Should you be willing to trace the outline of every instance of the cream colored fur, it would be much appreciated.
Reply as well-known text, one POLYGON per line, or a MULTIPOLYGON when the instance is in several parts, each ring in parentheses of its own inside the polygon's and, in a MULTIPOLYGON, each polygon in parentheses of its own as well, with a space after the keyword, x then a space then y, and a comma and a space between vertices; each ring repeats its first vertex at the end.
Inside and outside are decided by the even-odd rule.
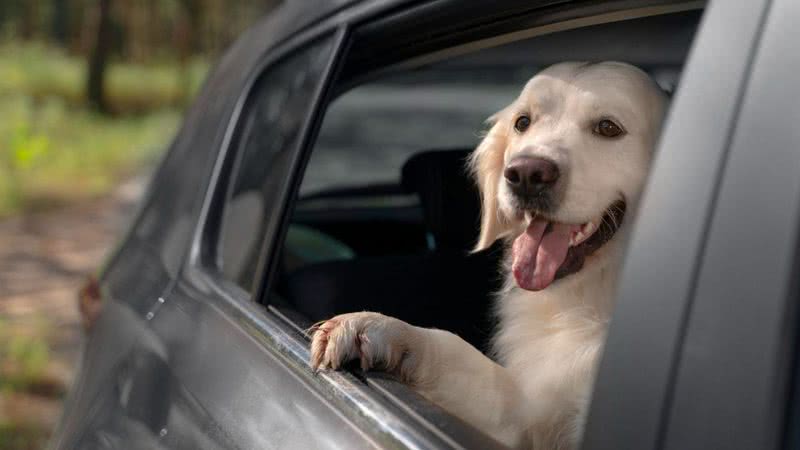
POLYGON ((535 292, 519 289, 510 274, 495 304, 500 323, 494 340, 495 362, 451 332, 417 327, 371 311, 340 315, 320 324, 312 339, 312 362, 313 367, 338 369, 346 360, 360 360, 363 368, 385 370, 397 376, 427 398, 512 448, 573 449, 578 445, 590 397, 596 364, 601 354, 625 239, 642 188, 666 105, 665 96, 645 73, 628 64, 609 62, 595 64, 561 63, 542 71, 529 81, 516 101, 492 117, 493 126, 473 155, 471 165, 482 194, 483 214, 477 250, 490 246, 498 237, 510 242, 525 229, 527 219, 514 206, 503 177, 504 165, 515 155, 524 154, 545 157, 557 163, 566 181, 562 198, 552 220, 579 224, 595 218, 621 196, 627 203, 626 220, 614 238, 586 259, 583 269, 535 292), (591 131, 594 123, 607 116, 619 121, 627 133, 619 139, 602 138, 591 131), (532 124, 526 133, 516 133, 512 127, 516 117, 523 112, 532 116, 532 124))

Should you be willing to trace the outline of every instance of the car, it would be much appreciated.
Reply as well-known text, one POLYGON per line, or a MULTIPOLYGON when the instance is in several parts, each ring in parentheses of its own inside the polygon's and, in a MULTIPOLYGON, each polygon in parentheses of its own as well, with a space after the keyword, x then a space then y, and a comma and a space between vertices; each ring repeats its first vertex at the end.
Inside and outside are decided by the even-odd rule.
POLYGON ((800 5, 790 0, 751 0, 747 2, 640 0, 587 1, 320 0, 286 1, 241 36, 216 64, 151 182, 136 218, 100 272, 99 289, 103 308, 88 337, 77 376, 51 444, 52 448, 414 448, 501 448, 500 444, 385 375, 357 369, 316 373, 309 368, 309 327, 333 314, 367 309, 384 312, 418 325, 450 329, 483 350, 491 333, 491 293, 498 285, 497 263, 503 248, 469 253, 477 231, 478 198, 462 163, 481 136, 482 121, 507 102, 537 69, 562 60, 623 60, 643 67, 673 98, 628 249, 606 347, 598 372, 582 443, 583 449, 771 449, 800 447, 797 353, 797 254, 800 219, 799 83, 800 5))

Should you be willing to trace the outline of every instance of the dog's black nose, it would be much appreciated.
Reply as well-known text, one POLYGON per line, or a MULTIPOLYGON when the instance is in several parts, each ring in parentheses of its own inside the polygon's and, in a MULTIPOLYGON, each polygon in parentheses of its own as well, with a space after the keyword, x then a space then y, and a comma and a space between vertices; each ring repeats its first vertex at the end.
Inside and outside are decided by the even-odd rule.
POLYGON ((556 164, 549 160, 540 157, 528 156, 517 156, 511 160, 504 170, 504 176, 508 185, 514 194, 520 196, 529 196, 536 195, 555 184, 559 177, 559 170, 556 164))

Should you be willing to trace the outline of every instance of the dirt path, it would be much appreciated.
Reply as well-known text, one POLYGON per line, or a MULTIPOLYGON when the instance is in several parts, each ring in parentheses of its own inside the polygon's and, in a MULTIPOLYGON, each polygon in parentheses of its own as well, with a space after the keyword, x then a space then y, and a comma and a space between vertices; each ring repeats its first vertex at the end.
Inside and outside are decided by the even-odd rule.
POLYGON ((92 201, 51 211, 26 215, 0 221, 0 450, 35 448, 43 443, 58 418, 63 393, 73 379, 82 341, 82 335, 75 295, 88 274, 94 273, 113 244, 126 227, 144 186, 144 178, 137 178, 120 186, 112 195, 92 201))

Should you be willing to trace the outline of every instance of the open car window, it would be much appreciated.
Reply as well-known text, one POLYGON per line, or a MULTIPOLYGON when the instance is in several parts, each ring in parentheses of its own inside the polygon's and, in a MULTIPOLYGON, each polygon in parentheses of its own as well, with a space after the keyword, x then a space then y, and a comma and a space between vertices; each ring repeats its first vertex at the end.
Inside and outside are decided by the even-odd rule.
MULTIPOLYGON (((348 64, 353 54, 345 54, 325 108, 293 199, 285 231, 271 247, 261 245, 269 222, 284 211, 277 201, 295 155, 281 156, 271 150, 295 144, 300 122, 285 122, 276 112, 309 106, 301 88, 271 95, 283 83, 294 86, 291 74, 275 84, 265 83, 253 95, 255 118, 243 134, 227 203, 219 257, 224 273, 247 289, 261 281, 255 275, 268 277, 260 300, 298 331, 338 314, 359 311, 381 312, 417 326, 449 330, 487 354, 495 320, 492 314, 492 299, 504 281, 498 270, 504 253, 501 242, 481 252, 471 253, 479 231, 480 198, 465 162, 487 129, 486 120, 513 100, 530 77, 543 68, 560 61, 622 60, 641 67, 669 94, 678 88, 684 63, 701 16, 701 10, 684 10, 567 29, 493 46, 467 42, 451 56, 414 59, 415 54, 379 67, 348 64), (258 258, 261 248, 273 249, 260 257, 270 260, 270 274, 259 272, 258 258)), ((357 373, 372 387, 397 401, 419 405, 419 400, 401 387, 388 394, 384 382, 370 374, 357 373)), ((328 50, 322 45, 296 64, 305 67, 328 50)))
POLYGON ((354 88, 334 100, 329 106, 300 188, 300 200, 332 194, 352 188, 400 184, 402 166, 409 158, 423 149, 472 148, 479 142, 483 121, 510 102, 527 79, 524 75, 533 72, 532 68, 509 72, 499 68, 485 68, 481 75, 459 68, 433 67, 397 74, 354 88))
POLYGON ((381 312, 417 325, 451 330, 480 349, 487 350, 494 320, 491 314, 492 299, 502 282, 498 269, 503 253, 499 242, 487 251, 469 254, 477 241, 480 209, 479 196, 465 162, 487 130, 486 120, 513 100, 531 76, 548 65, 565 60, 624 60, 645 69, 668 94, 677 87, 681 69, 701 13, 697 10, 579 28, 471 52, 459 56, 375 75, 341 89, 325 111, 301 184, 282 250, 271 302, 306 325, 343 313, 367 310, 381 312))

